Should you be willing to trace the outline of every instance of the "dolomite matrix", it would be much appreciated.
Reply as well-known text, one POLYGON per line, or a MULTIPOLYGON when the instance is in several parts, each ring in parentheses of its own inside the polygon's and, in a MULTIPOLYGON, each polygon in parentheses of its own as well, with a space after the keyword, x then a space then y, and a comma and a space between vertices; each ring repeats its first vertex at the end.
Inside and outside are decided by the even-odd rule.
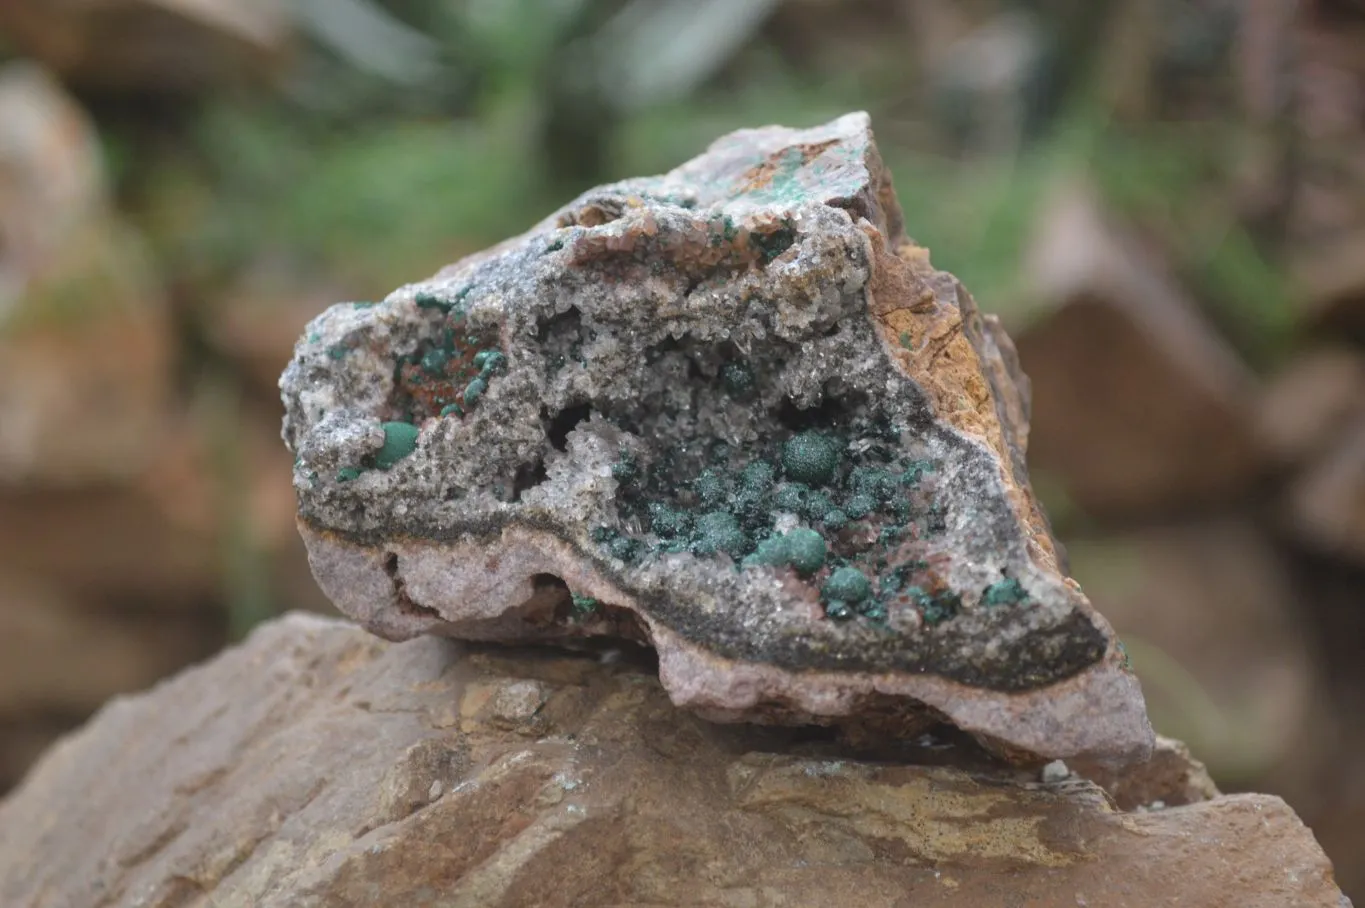
POLYGON ((857 725, 909 732, 921 722, 946 718, 997 749, 1026 757, 1137 761, 1152 747, 1142 696, 1111 630, 1064 572, 1024 468, 1029 392, 1011 343, 993 317, 979 315, 969 294, 903 234, 902 215, 864 113, 804 131, 774 127, 733 133, 672 173, 593 189, 527 233, 370 304, 337 304, 310 324, 281 380, 302 532, 317 581, 340 609, 388 640, 430 633, 482 640, 539 641, 610 635, 650 643, 659 654, 661 681, 675 702, 716 720, 857 725))

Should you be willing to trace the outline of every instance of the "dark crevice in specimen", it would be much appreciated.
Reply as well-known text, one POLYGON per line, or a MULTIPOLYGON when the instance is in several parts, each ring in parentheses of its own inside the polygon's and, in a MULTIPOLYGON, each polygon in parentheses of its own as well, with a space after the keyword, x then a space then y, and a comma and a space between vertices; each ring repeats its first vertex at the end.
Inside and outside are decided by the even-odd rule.
POLYGON ((513 503, 519 502, 525 492, 547 481, 548 476, 543 459, 538 458, 532 463, 526 463, 519 466, 514 477, 511 499, 513 503))
POLYGON ((442 618, 438 611, 430 607, 421 605, 411 600, 406 592, 404 580, 399 576, 399 557, 397 553, 389 552, 384 556, 383 567, 386 574, 393 582, 396 601, 400 611, 408 614, 434 618, 442 618))
POLYGON ((581 423, 589 419, 592 409, 590 404, 584 403, 568 407, 552 417, 544 411, 541 417, 548 420, 546 434, 550 444, 556 451, 563 452, 567 451, 567 439, 569 434, 581 423))

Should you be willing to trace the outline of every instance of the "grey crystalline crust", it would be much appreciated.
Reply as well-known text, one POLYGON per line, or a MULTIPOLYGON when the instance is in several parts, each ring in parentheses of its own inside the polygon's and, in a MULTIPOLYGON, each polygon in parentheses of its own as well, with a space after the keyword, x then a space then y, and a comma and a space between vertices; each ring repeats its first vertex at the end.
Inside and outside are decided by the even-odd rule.
POLYGON ((625 181, 591 191, 530 231, 373 304, 335 305, 310 325, 281 381, 303 533, 318 582, 342 610, 390 640, 429 632, 476 639, 528 640, 614 635, 650 642, 660 653, 662 679, 676 701, 719 719, 794 722, 884 722, 894 714, 900 733, 941 715, 1003 748, 1051 758, 1139 759, 1152 744, 1141 695, 1108 626, 1058 568, 1055 546, 1024 473, 1028 389, 1007 336, 901 232, 901 215, 863 113, 818 128, 742 130, 666 176, 625 181))

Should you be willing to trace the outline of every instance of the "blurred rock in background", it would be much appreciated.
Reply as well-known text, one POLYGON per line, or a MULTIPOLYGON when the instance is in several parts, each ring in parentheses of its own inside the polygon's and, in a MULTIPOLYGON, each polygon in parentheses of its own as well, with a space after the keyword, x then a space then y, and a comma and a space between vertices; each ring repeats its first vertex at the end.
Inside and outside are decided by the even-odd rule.
POLYGON ((194 0, 64 0, 0 5, 0 789, 14 782, 43 745, 116 693, 141 688, 286 607, 327 608, 311 581, 296 534, 275 382, 307 320, 332 301, 373 299, 522 229, 589 184, 668 169, 732 127, 815 123, 852 108, 870 109, 913 235, 1009 325, 1034 388, 1031 467, 1081 582, 1128 641, 1159 731, 1185 738, 1222 787, 1283 794, 1319 836, 1348 894, 1365 897, 1365 525, 1365 8, 1331 0, 521 0, 194 0))
POLYGON ((53 0, 42 3, 0 3, 0 29, 21 52, 75 83, 105 90, 140 90, 170 93, 204 91, 257 79, 283 62, 290 32, 284 0, 53 0))
POLYGON ((125 480, 140 473, 152 459, 161 437, 172 384, 170 364, 174 342, 164 291, 138 235, 112 206, 94 125, 46 72, 27 63, 13 63, 0 70, 0 309, 0 480, 6 485, 70 487, 125 480))
POLYGON ((1191 751, 1218 768, 1222 779, 1233 788, 1253 784, 1270 773, 1303 761, 1303 745, 1317 731, 1314 722, 1332 720, 1319 712, 1325 692, 1320 671, 1322 650, 1297 611, 1294 590, 1282 559, 1267 534, 1246 516, 1230 513, 1224 516, 1168 522, 1072 543, 1069 550, 1073 572, 1089 593, 1104 603, 1106 616, 1124 636, 1136 670, 1145 679, 1144 692, 1154 726, 1185 736, 1191 751))
POLYGON ((1060 196, 1042 206, 1029 250, 1031 291, 1041 303, 1018 333, 1017 345, 1034 390, 1031 456, 1033 468, 1062 478, 1072 501, 1093 519, 1141 518, 1233 501, 1244 496, 1259 472, 1261 455, 1253 434, 1253 406, 1257 388, 1252 373, 1187 296, 1137 244, 1107 225, 1092 194, 1066 186, 1060 196))
MULTIPOLYGON (((251 585, 289 589, 292 601, 318 604, 293 526, 288 454, 279 445, 274 411, 245 416, 245 408, 213 381, 186 382, 188 351, 172 310, 165 273, 160 273, 143 234, 116 205, 95 123, 50 73, 28 61, 0 67, 0 782, 11 785, 44 744, 120 692, 137 690, 222 646, 229 622, 222 605, 235 564, 239 602, 247 602, 251 585)), ((296 335, 305 317, 286 328, 296 335)))

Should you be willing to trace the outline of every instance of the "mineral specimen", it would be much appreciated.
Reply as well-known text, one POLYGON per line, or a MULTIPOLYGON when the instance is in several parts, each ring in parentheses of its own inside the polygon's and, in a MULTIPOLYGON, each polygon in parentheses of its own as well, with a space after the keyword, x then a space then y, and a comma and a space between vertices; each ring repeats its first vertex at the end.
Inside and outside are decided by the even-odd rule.
POLYGON ((671 173, 593 189, 529 232, 370 305, 335 305, 310 325, 281 381, 302 528, 316 579, 341 610, 390 640, 431 633, 486 640, 547 640, 604 635, 646 641, 658 651, 661 680, 675 701, 716 720, 859 725, 908 734, 921 720, 946 718, 1003 751, 1026 756, 1129 762, 1147 754, 1153 739, 1139 688, 1109 627, 1064 573, 1024 468, 1029 393, 1010 342, 994 319, 980 315, 964 289, 903 235, 901 212, 863 113, 816 128, 737 131, 671 173))

